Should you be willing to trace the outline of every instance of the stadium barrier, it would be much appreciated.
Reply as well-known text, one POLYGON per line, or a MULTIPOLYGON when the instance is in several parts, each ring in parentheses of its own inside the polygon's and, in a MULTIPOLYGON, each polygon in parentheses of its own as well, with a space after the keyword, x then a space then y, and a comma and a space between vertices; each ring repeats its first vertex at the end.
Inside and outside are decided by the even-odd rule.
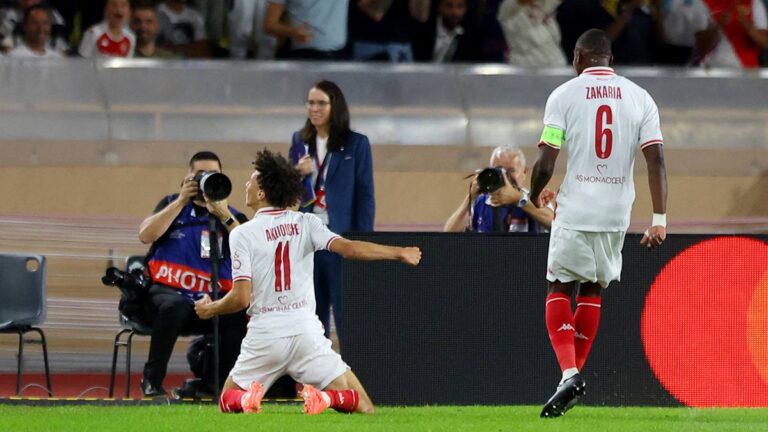
MULTIPOLYGON (((367 233, 349 237, 395 245, 417 245, 423 249, 422 265, 414 269, 394 262, 345 262, 343 268, 343 295, 344 323, 340 336, 344 358, 361 379, 374 401, 383 405, 469 404, 541 404, 550 396, 561 376, 544 327, 545 276, 548 236, 421 233, 367 233)), ((629 234, 624 244, 622 282, 611 284, 604 296, 600 330, 583 373, 589 386, 584 404, 617 406, 636 405, 669 406, 768 406, 768 236, 670 235, 662 248, 650 251, 639 244, 640 236, 629 234)))

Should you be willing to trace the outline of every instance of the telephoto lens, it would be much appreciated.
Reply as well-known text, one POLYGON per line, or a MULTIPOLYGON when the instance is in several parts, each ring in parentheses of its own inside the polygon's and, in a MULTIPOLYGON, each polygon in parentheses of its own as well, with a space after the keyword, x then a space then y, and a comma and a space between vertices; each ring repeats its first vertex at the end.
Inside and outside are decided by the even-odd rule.
POLYGON ((215 201, 219 201, 227 198, 230 194, 232 190, 232 185, 230 179, 225 174, 218 172, 202 172, 196 175, 194 180, 198 182, 199 188, 199 195, 205 194, 208 199, 215 201))

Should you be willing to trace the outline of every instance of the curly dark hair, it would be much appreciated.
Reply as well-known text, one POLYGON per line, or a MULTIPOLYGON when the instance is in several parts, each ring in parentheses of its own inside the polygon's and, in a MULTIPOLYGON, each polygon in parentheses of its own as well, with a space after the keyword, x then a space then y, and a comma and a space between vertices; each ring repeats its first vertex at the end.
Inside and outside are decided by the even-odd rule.
POLYGON ((279 208, 285 208, 290 207, 297 203, 301 198, 304 192, 301 173, 284 157, 280 154, 265 149, 258 152, 253 163, 255 170, 259 172, 257 179, 260 187, 265 193, 267 202, 279 208))

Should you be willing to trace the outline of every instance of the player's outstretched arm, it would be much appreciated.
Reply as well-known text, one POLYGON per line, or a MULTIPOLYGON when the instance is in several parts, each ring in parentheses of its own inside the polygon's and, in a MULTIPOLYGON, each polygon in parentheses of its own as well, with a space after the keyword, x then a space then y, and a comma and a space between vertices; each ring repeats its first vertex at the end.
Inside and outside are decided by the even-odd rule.
POLYGON ((421 250, 417 247, 407 247, 387 246, 369 242, 351 240, 339 238, 331 242, 329 249, 332 252, 337 253, 346 259, 365 260, 396 260, 412 266, 418 265, 421 259, 421 250))
POLYGON ((249 306, 250 302, 251 284, 250 280, 238 280, 234 282, 233 287, 224 297, 216 301, 212 301, 207 294, 202 299, 195 302, 195 310, 198 316, 202 319, 209 319, 216 315, 228 314, 237 312, 249 306))
POLYGON ((646 230, 640 244, 653 248, 660 245, 666 237, 666 217, 667 183, 662 145, 651 145, 643 149, 643 153, 648 167, 648 178, 654 214, 651 227, 646 230))

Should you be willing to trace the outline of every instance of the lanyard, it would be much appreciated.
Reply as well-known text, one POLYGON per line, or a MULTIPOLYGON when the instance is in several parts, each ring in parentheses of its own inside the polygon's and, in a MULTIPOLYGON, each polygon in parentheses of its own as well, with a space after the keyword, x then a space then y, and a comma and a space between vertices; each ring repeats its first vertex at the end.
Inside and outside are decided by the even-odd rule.
POLYGON ((316 151, 313 159, 318 170, 314 188, 315 196, 314 205, 322 209, 326 209, 325 190, 325 186, 324 188, 326 166, 330 158, 331 153, 327 152, 323 159, 322 163, 320 163, 319 156, 316 151))

